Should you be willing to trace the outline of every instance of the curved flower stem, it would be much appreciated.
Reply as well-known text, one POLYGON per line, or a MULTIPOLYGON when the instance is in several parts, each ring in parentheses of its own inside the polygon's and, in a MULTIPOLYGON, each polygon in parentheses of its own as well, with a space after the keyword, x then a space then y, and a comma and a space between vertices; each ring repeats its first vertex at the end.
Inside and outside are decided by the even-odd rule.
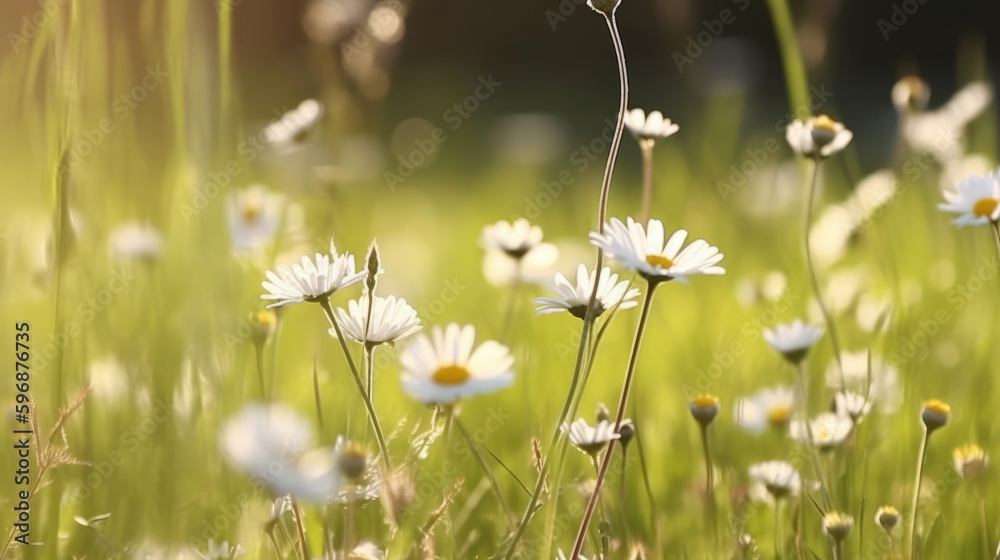
POLYGON ((916 547, 917 538, 916 533, 916 520, 919 503, 919 499, 922 481, 922 473, 926 457, 927 447, 930 435, 930 431, 924 427, 924 436, 921 441, 919 452, 911 511, 909 533, 910 533, 908 558, 914 558, 916 547))
POLYGON ((841 383, 841 391, 846 391, 846 383, 844 375, 839 339, 835 323, 824 302, 812 257, 810 242, 810 234, 812 227, 814 202, 816 194, 820 167, 820 159, 813 159, 809 169, 810 176, 806 210, 804 237, 806 259, 813 291, 828 329, 835 356, 841 383))
POLYGON ((515 530, 517 519, 509 507, 505 499, 495 475, 483 456, 478 449, 477 445, 453 410, 450 413, 454 423, 462 434, 468 447, 482 467, 489 481, 501 507, 510 524, 512 531, 515 530))
POLYGON ((308 548, 305 536, 304 521, 302 517, 301 511, 297 502, 293 500, 292 503, 292 507, 294 514, 296 525, 298 538, 300 545, 301 553, 304 560, 309 560, 308 548))
MULTIPOLYGON (((601 558, 608 558, 609 541, 609 537, 603 530, 599 530, 599 539, 601 544, 602 550, 601 558)), ((598 496, 599 512, 599 517, 602 522, 607 522, 607 516, 603 498, 603 496, 598 496)), ((596 455, 591 456, 593 466, 595 470, 595 474, 600 475, 600 466, 596 455)))
MULTIPOLYGON (((652 303, 658 283, 650 280, 644 299, 641 314, 637 325, 626 373, 619 402, 615 426, 615 431, 619 432, 626 409, 634 377, 639 352, 646 327, 652 303)), ((570 558, 577 558, 581 552, 589 524, 594 513, 611 461, 617 439, 613 439, 608 442, 608 447, 600 469, 594 490, 584 514, 570 558)))
POLYGON ((386 470, 391 470, 391 465, 383 432, 373 405, 365 390, 363 381, 348 348, 343 334, 329 302, 328 298, 321 298, 319 302, 336 333, 344 354, 354 378, 376 436, 382 459, 386 470))
POLYGON ((994 235, 994 239, 996 248, 998 253, 998 258, 1000 258, 1000 224, 996 221, 991 221, 991 224, 994 235))
POLYGON ((649 218, 652 201, 653 183, 653 152, 654 142, 650 140, 640 141, 640 148, 642 159, 643 182, 642 201, 639 217, 639 222, 644 225, 649 218))

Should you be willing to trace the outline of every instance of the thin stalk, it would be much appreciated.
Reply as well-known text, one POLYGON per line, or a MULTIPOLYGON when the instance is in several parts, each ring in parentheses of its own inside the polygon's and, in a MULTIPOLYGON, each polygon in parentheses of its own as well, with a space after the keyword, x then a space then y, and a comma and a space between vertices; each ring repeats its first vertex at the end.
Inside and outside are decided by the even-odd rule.
POLYGON ((640 148, 642 159, 642 171, 643 175, 642 184, 643 189, 642 194, 642 203, 639 215, 639 223, 646 224, 649 218, 652 201, 653 185, 653 152, 654 142, 650 140, 640 141, 640 148))
POLYGON ((322 403, 318 378, 318 365, 314 356, 312 376, 314 394, 314 398, 317 414, 317 419, 321 432, 325 431, 325 429, 322 411, 322 403))
POLYGON ((263 343, 254 343, 255 349, 256 366, 262 399, 267 400, 268 398, 268 394, 266 390, 265 383, 263 359, 263 343))
POLYGON ((706 467, 706 514, 707 520, 712 527, 715 545, 718 546, 718 526, 716 514, 716 503, 714 499, 714 479, 713 468, 708 433, 708 425, 704 424, 700 424, 701 430, 701 436, 706 467))
POLYGON ((780 526, 780 514, 782 502, 781 499, 776 499, 774 511, 774 526, 775 538, 774 547, 775 557, 777 560, 781 560, 782 556, 782 542, 780 526))
POLYGON ((507 305, 501 330, 500 340, 506 342, 507 338, 513 319, 516 308, 518 294, 521 283, 522 257, 516 258, 515 274, 510 286, 509 300, 507 305))
POLYGON ((813 291, 827 326, 832 344, 840 378, 842 393, 847 390, 843 369, 839 339, 835 323, 824 302, 812 257, 812 253, 809 240, 810 232, 812 227, 814 202, 816 194, 820 165, 819 159, 814 159, 809 167, 810 176, 809 183, 809 190, 805 215, 805 221, 804 240, 807 266, 813 291))
MULTIPOLYGON (((366 373, 367 385, 366 384, 368 398, 372 404, 373 411, 374 409, 374 352, 375 346, 366 342, 364 345, 364 352, 366 373)), ((368 424, 365 425, 365 439, 367 439, 368 424)))
MULTIPOLYGON (((650 506, 650 529, 653 534, 655 539, 654 558, 662 558, 662 537, 657 524, 657 509, 649 477, 642 439, 642 432, 637 428, 635 436, 636 445, 639 457, 644 486, 650 506)), ((635 416, 638 417, 638 412, 635 416)))
MULTIPOLYGON (((609 540, 608 535, 600 529, 600 523, 598 532, 601 544, 602 552, 601 558, 608 558, 609 540)), ((598 497, 599 510, 598 514, 601 521, 606 523, 607 517, 603 496, 598 497)), ((592 464, 595 470, 595 474, 600 475, 600 464, 598 463, 597 454, 591 456, 592 464)))
MULTIPOLYGON (((652 303, 658 283, 654 280, 647 283, 647 291, 644 298, 641 314, 638 322, 620 398, 614 431, 619 432, 626 409, 634 377, 639 352, 649 316, 652 303)), ((577 558, 581 552, 589 524, 594 513, 610 464, 615 446, 616 440, 612 439, 609 443, 596 483, 595 488, 583 517, 570 558, 577 558)))
POLYGON ((458 417, 452 413, 454 423, 460 430, 469 448, 482 466, 502 509, 510 524, 511 532, 516 529, 517 519, 509 507, 495 475, 487 462, 478 449, 476 444, 458 417))
POLYGON ((387 471, 391 470, 391 465, 383 432, 373 405, 365 390, 363 382, 349 350, 345 339, 328 299, 329 298, 320 298, 319 302, 336 333, 344 354, 354 378, 376 436, 383 462, 387 471))
POLYGON ((804 359, 798 362, 797 365, 799 375, 800 407, 802 417, 802 421, 805 428, 807 439, 806 443, 815 473, 820 483, 821 495, 823 499, 823 504, 826 511, 832 511, 834 504, 829 489, 823 467, 820 462, 818 452, 816 448, 808 413, 808 374, 806 368, 804 359))
POLYGON ((984 554, 984 558, 990 558, 990 539, 987 516, 985 497, 977 485, 976 492, 979 499, 980 519, 983 538, 984 554))
POLYGON ((304 521, 299 507, 297 502, 293 500, 292 503, 292 507, 294 514, 299 544, 302 556, 304 560, 309 560, 308 547, 305 536, 304 521))
POLYGON ((908 558, 914 558, 916 547, 917 538, 916 533, 916 520, 922 481, 922 473, 925 461, 930 432, 925 425, 924 430, 924 436, 921 441, 917 465, 913 499, 911 509, 909 533, 910 533, 909 550, 908 558))
POLYGON ((768 5, 782 57, 786 83, 792 115, 796 114, 802 109, 809 110, 808 97, 808 80, 802 56, 799 47, 789 7, 787 0, 768 0, 768 5))
POLYGON ((994 240, 996 248, 998 253, 998 257, 1000 257, 1000 224, 996 221, 992 221, 991 224, 994 235, 994 240))

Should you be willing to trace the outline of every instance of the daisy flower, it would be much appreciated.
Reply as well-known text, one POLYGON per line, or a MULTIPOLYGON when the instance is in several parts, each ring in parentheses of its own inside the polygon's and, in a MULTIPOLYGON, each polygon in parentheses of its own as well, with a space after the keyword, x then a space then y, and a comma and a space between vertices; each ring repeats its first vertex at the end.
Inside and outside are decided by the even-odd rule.
POLYGON ((502 220, 483 228, 481 239, 482 246, 488 250, 499 250, 516 259, 520 259, 532 249, 541 243, 543 239, 543 233, 540 227, 531 225, 526 219, 522 218, 511 223, 502 220))
MULTIPOLYGON (((869 378, 868 354, 866 350, 855 352, 842 352, 840 363, 843 368, 843 380, 848 390, 861 395, 868 395, 868 399, 873 405, 877 404, 880 412, 884 414, 895 412, 902 403, 902 393, 900 385, 898 369, 877 356, 871 357, 871 373, 869 378)), ((836 360, 832 360, 825 373, 827 387, 837 390, 841 389, 841 375, 836 360)))
POLYGON ((809 157, 822 158, 828 157, 844 149, 853 137, 853 133, 841 123, 835 121, 826 115, 811 117, 804 121, 797 119, 786 128, 786 138, 790 146, 795 152, 809 157))
MULTIPOLYGON (((571 284, 564 275, 556 272, 555 279, 556 289, 562 297, 558 298, 541 297, 534 300, 538 307, 535 312, 540 315, 568 311, 576 317, 581 319, 585 317, 596 277, 596 270, 588 275, 585 264, 579 264, 577 271, 576 285, 571 284)), ((612 274, 611 268, 606 267, 602 269, 600 278, 597 282, 597 292, 596 296, 597 308, 595 312, 595 318, 617 305, 619 310, 636 307, 637 301, 631 301, 641 293, 635 288, 630 289, 627 281, 617 282, 618 274, 612 274)))
POLYGON ((950 418, 950 405, 938 399, 931 399, 924 402, 921 414, 922 421, 930 432, 947 424, 950 418))
POLYGON ((119 260, 155 260, 161 256, 163 249, 162 236, 156 228, 149 224, 135 223, 130 223, 119 227, 112 231, 109 237, 109 246, 112 257, 119 260))
POLYGON ((810 431, 812 442, 819 451, 829 451, 844 442, 854 429, 855 424, 851 418, 830 412, 824 412, 808 421, 808 431, 805 420, 796 420, 789 425, 789 434, 792 439, 804 444, 810 443, 810 431))
POLYGON ((975 444, 967 444, 954 449, 953 454, 954 468, 964 479, 974 479, 978 478, 985 473, 989 465, 989 458, 985 451, 979 446, 975 444))
POLYGON ((700 394, 691 399, 689 403, 690 410, 694 419, 704 426, 711 424, 718 415, 721 409, 718 397, 710 394, 700 394))
POLYGON ((773 460, 765 462, 754 464, 749 467, 749 473, 751 480, 755 483, 763 485, 771 496, 776 499, 798 495, 801 488, 801 479, 799 474, 790 463, 778 460, 773 460))
POLYGON ((444 329, 435 326, 430 337, 422 334, 405 349, 401 358, 403 390, 418 401, 430 405, 444 405, 453 403, 461 398, 490 392, 509 386, 515 379, 510 369, 514 360, 507 347, 493 340, 488 340, 475 347, 476 330, 474 326, 451 323, 444 329))
POLYGON ((776 351, 793 363, 798 364, 805 358, 811 348, 823 334, 823 328, 805 324, 801 320, 797 319, 789 324, 779 324, 773 329, 767 328, 763 329, 763 336, 766 342, 776 351))
POLYGON ((647 116, 643 109, 635 108, 625 114, 624 124, 641 144, 651 144, 658 140, 667 138, 678 131, 679 126, 663 116, 660 111, 652 111, 647 116))
MULTIPOLYGON (((392 345, 397 341, 417 332, 422 328, 416 311, 402 298, 397 299, 391 295, 385 298, 376 295, 372 303, 371 322, 368 321, 369 299, 367 293, 357 300, 348 301, 348 312, 340 308, 336 309, 339 324, 345 336, 361 344, 375 345, 386 344, 392 345), (367 327, 367 336, 364 334, 367 327)), ((331 328, 329 332, 332 337, 337 338, 335 329, 331 328)))
POLYGON ((236 193, 230 200, 227 213, 233 247, 238 251, 245 252, 258 251, 269 243, 274 237, 281 223, 282 205, 282 196, 272 193, 262 185, 255 185, 236 193))
POLYGON ((556 246, 550 243, 543 243, 543 233, 540 227, 531 225, 526 219, 521 218, 513 222, 501 221, 484 227, 479 243, 487 250, 483 263, 483 274, 491 284, 502 285, 518 282, 541 283, 550 278, 559 257, 559 252, 556 246))
POLYGON ((796 399, 794 390, 789 387, 778 386, 771 388, 764 389, 753 395, 742 400, 742 404, 738 402, 733 416, 737 419, 738 425, 753 433, 761 433, 768 427, 782 429, 788 425, 796 399))
POLYGON ((270 308, 307 302, 316 302, 331 295, 336 291, 360 282, 365 277, 366 272, 356 272, 354 257, 348 252, 338 256, 334 245, 331 239, 330 256, 316 253, 314 262, 306 256, 302 257, 301 265, 296 263, 291 269, 282 265, 277 267, 277 274, 269 270, 265 273, 269 281, 263 281, 262 286, 270 293, 262 295, 261 299, 278 300, 266 307, 270 308))
POLYGON ((280 150, 286 150, 303 141, 320 121, 324 112, 324 107, 320 102, 314 99, 306 99, 295 108, 283 114, 281 118, 270 124, 263 132, 265 141, 280 150))
POLYGON ((891 532, 898 524, 901 518, 899 511, 894 506, 883 506, 878 508, 875 515, 875 523, 887 532, 891 532))
POLYGON ((614 424, 606 420, 600 420, 596 426, 592 427, 581 417, 571 424, 564 422, 560 429, 568 435, 570 441, 573 445, 586 454, 593 456, 605 448, 610 441, 622 437, 615 430, 614 424))
POLYGON ((838 542, 842 541, 850 532, 853 529, 854 523, 853 517, 836 511, 830 511, 823 516, 822 523, 822 528, 823 534, 828 535, 838 542))
POLYGON ((276 495, 290 494, 295 498, 323 504, 339 492, 342 482, 331 449, 310 450, 313 435, 311 424, 293 410, 281 405, 265 405, 255 404, 248 406, 223 425, 219 435, 219 443, 225 458, 234 467, 250 476, 255 483, 264 485, 276 495))
POLYGON ((968 225, 983 225, 993 222, 997 222, 1000 217, 1000 177, 994 172, 984 177, 975 175, 971 176, 964 182, 959 182, 955 191, 947 191, 943 193, 947 203, 939 204, 939 210, 960 215, 951 222, 960 227, 968 225))
POLYGON ((666 242, 663 222, 651 218, 647 225, 648 232, 630 217, 625 224, 614 217, 605 228, 606 233, 591 232, 589 236, 592 244, 602 249, 624 266, 637 272, 650 282, 668 281, 674 279, 686 283, 688 276, 700 274, 709 275, 725 275, 725 269, 717 265, 724 257, 718 248, 699 238, 681 250, 688 233, 684 230, 677 230, 666 242))
POLYGON ((845 391, 839 391, 835 393, 833 407, 834 411, 837 415, 849 418, 856 423, 860 423, 863 418, 869 414, 874 404, 871 397, 866 397, 850 390, 845 391))

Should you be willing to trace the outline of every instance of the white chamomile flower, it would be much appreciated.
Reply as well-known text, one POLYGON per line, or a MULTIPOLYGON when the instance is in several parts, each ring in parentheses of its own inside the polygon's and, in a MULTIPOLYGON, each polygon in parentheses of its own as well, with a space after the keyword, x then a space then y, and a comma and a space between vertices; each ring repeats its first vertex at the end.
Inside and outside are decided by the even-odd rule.
POLYGON ((139 223, 130 223, 117 228, 110 234, 109 243, 111 255, 118 260, 155 260, 161 256, 163 248, 163 243, 161 235, 157 229, 151 225, 139 223))
POLYGON ((793 323, 776 325, 775 329, 763 328, 763 336, 766 342, 776 351, 795 364, 801 362, 815 343, 819 340, 823 333, 823 328, 805 324, 797 318, 793 323))
POLYGON ((592 428, 584 419, 580 418, 571 424, 564 422, 560 429, 569 436, 568 437, 572 444, 586 454, 594 455, 604 449, 611 440, 615 440, 621 437, 615 430, 614 424, 606 420, 599 421, 597 425, 592 428))
POLYGON ((624 124, 641 144, 651 144, 658 140, 665 139, 678 131, 679 127, 668 118, 664 118, 660 111, 653 111, 646 115, 642 108, 634 108, 625 114, 624 124))
POLYGON ((269 281, 264 281, 261 285, 270 293, 262 295, 261 299, 278 301, 266 307, 271 308, 311 301, 317 302, 339 290, 359 282, 366 276, 366 271, 356 272, 354 257, 348 252, 338 256, 334 245, 331 240, 330 257, 316 252, 315 263, 304 255, 301 264, 295 264, 291 269, 282 265, 277 267, 277 273, 267 270, 266 275, 269 281))
POLYGON ((786 139, 793 150, 797 153, 810 157, 828 157, 842 150, 853 139, 853 133, 844 127, 842 123, 835 121, 826 115, 822 115, 815 117, 811 117, 804 121, 797 119, 786 128, 786 139))
POLYGON ((763 485, 771 496, 776 499, 798 495, 801 488, 801 479, 799 474, 790 463, 778 460, 773 460, 765 462, 754 464, 749 467, 749 473, 751 480, 755 483, 763 485))
POLYGON ((647 223, 648 232, 630 217, 625 224, 614 217, 605 228, 606 233, 590 232, 591 243, 605 251, 623 266, 636 271, 651 283, 675 279, 686 284, 688 276, 700 274, 707 275, 725 275, 725 269, 717 265, 724 257, 718 248, 701 239, 695 241, 682 249, 688 231, 678 230, 667 241, 663 224, 660 220, 652 219, 647 223))
POLYGON ((222 426, 219 435, 219 443, 224 456, 230 464, 264 485, 275 495, 291 495, 297 499, 318 503, 326 503, 341 490, 342 480, 331 449, 310 450, 313 434, 310 423, 293 410, 284 406, 253 404, 246 407, 222 426))
POLYGON ((959 475, 966 479, 976 479, 985 474, 989 466, 989 457, 986 453, 983 448, 975 444, 966 444, 954 449, 953 454, 954 468, 959 475))
MULTIPOLYGON (((577 277, 575 286, 561 273, 555 274, 555 287, 562 297, 558 298, 541 297, 533 300, 539 307, 535 311, 540 315, 568 311, 573 315, 581 319, 585 317, 596 277, 596 272, 587 273, 587 266, 580 264, 577 270, 577 277)), ((595 317, 616 306, 621 310, 635 307, 638 303, 632 300, 640 294, 639 290, 634 288, 630 289, 627 281, 618 282, 618 274, 612 274, 611 267, 604 267, 597 284, 595 317)))
POLYGON ((838 543, 846 538, 854 526, 854 521, 852 516, 835 511, 830 511, 823 516, 821 525, 823 533, 833 538, 838 543))
POLYGON ((515 380, 511 368, 514 360, 507 347, 496 341, 488 340, 475 347, 476 330, 474 326, 451 323, 446 328, 434 327, 430 336, 420 334, 403 352, 399 359, 403 369, 402 382, 404 391, 419 402, 430 405, 444 405, 453 403, 461 398, 487 393, 509 386, 515 380))
POLYGON ((324 107, 320 102, 314 99, 306 99, 295 108, 285 113, 277 120, 264 129, 263 135, 266 142, 281 150, 286 150, 307 137, 310 132, 319 122, 324 112, 324 107))
POLYGON ((960 227, 968 225, 983 225, 998 221, 1000 217, 1000 177, 994 172, 984 177, 975 175, 971 176, 965 181, 958 184, 955 191, 947 191, 943 193, 947 203, 939 204, 939 210, 957 214, 961 214, 951 222, 960 227))
POLYGON ((877 356, 871 357, 871 371, 869 375, 868 352, 863 350, 856 352, 841 352, 840 368, 834 359, 825 372, 826 386, 836 390, 841 390, 841 370, 843 374, 843 381, 847 389, 861 395, 868 395, 868 400, 877 407, 880 414, 890 414, 898 410, 902 403, 902 392, 898 369, 877 356))
POLYGON ((845 391, 838 391, 834 396, 834 412, 838 415, 849 418, 856 423, 860 423, 861 420, 870 413, 874 403, 871 397, 867 397, 850 390, 845 391))
POLYGON ((525 219, 521 218, 512 223, 502 220, 484 227, 481 236, 481 245, 488 250, 499 250, 518 260, 543 241, 543 233, 540 227, 532 225, 525 219))
MULTIPOLYGON (((359 343, 373 345, 387 344, 391 345, 401 339, 413 334, 422 328, 416 311, 402 298, 397 299, 391 295, 385 298, 375 295, 372 305, 371 318, 369 323, 369 299, 366 293, 358 300, 349 300, 347 312, 341 308, 335 310, 339 324, 345 336, 359 343), (367 336, 364 334, 367 326, 367 336)), ((329 329, 330 335, 336 338, 336 329, 329 329)))
POLYGON ((811 439, 816 448, 821 451, 829 451, 844 442, 854 429, 854 421, 849 417, 843 416, 830 412, 823 412, 808 421, 808 432, 806 422, 802 420, 793 421, 789 427, 789 434, 791 438, 801 443, 808 443, 811 439))
POLYGON ((247 252, 258 251, 269 243, 274 237, 281 223, 283 199, 280 195, 272 193, 264 186, 258 184, 236 193, 230 200, 227 213, 233 247, 238 251, 247 252))
POLYGON ((753 433, 760 433, 769 427, 783 430, 789 423, 792 411, 796 401, 795 392, 792 388, 788 387, 777 386, 772 388, 766 388, 751 396, 743 399, 741 403, 737 403, 734 416, 737 420, 738 425, 753 433))

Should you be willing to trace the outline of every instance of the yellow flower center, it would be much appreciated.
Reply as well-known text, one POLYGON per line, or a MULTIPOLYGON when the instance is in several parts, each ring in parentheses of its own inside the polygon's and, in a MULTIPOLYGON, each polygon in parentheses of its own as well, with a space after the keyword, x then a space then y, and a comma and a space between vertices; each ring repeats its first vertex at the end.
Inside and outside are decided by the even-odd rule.
POLYGON ((701 408, 709 408, 713 407, 717 405, 719 401, 718 397, 710 394, 702 394, 694 397, 691 402, 695 405, 701 408))
POLYGON ((770 409, 768 416, 768 420, 771 425, 777 426, 787 423, 790 417, 791 407, 787 405, 779 405, 770 409))
POLYGON ((994 211, 1000 202, 996 199, 988 197, 980 199, 976 202, 972 210, 973 214, 977 217, 991 217, 994 211))
POLYGON ((249 203, 244 206, 242 214, 244 221, 248 223, 252 223, 256 221, 260 216, 262 212, 260 205, 253 203, 249 203))
POLYGON ((647 263, 664 269, 668 269, 674 266, 674 262, 669 258, 665 256, 661 255, 657 255, 647 255, 646 258, 647 263))
POLYGON ((881 508, 882 512, 880 512, 884 515, 888 514, 889 515, 899 515, 898 511, 895 507, 891 506, 884 506, 881 508))
POLYGON ((835 131, 836 127, 836 122, 827 115, 823 114, 818 116, 814 120, 814 129, 819 129, 829 131, 835 131))
POLYGON ((448 365, 440 368, 433 374, 432 378, 436 383, 446 385, 455 385, 463 383, 472 376, 466 367, 458 365, 448 365))
POLYGON ((272 324, 276 321, 276 316, 275 312, 268 310, 262 310, 264 311, 255 312, 252 317, 252 322, 260 326, 268 326, 272 324))
POLYGON ((932 399, 924 402, 924 408, 929 411, 942 416, 947 416, 950 412, 950 405, 938 399, 932 399))

